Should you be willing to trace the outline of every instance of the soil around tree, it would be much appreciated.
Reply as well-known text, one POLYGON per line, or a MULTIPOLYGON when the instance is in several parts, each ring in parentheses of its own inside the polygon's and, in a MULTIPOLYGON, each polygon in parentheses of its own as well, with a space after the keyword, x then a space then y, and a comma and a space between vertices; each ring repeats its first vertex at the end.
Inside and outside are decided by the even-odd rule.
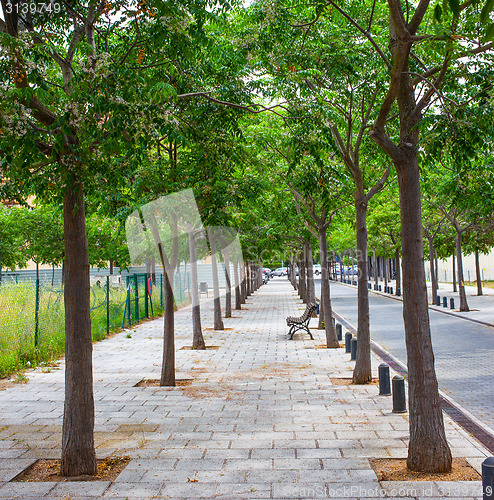
POLYGON ((181 350, 190 350, 197 351, 212 350, 216 350, 220 349, 220 346, 216 346, 212 345, 210 346, 206 346, 205 349, 195 349, 191 346, 184 346, 179 349, 181 350))
POLYGON ((94 475, 84 475, 68 477, 64 477, 60 475, 60 471, 61 459, 39 459, 11 480, 11 482, 56 482, 79 481, 114 481, 125 468, 132 459, 127 455, 123 457, 115 456, 97 460, 97 473, 94 475))
POLYGON ((379 380, 378 378, 372 379, 371 383, 365 384, 354 384, 352 378, 330 378, 331 381, 333 385, 343 386, 352 385, 379 385, 379 380))
MULTIPOLYGON (((143 379, 133 386, 136 387, 161 387, 166 388, 170 386, 160 386, 160 379, 143 379)), ((175 379, 175 387, 185 387, 191 385, 194 380, 190 378, 186 379, 175 379)))
POLYGON ((482 479, 479 473, 469 464, 465 458, 453 458, 452 469, 450 473, 436 473, 414 472, 408 469, 406 463, 406 459, 399 459, 391 458, 389 459, 370 459, 369 461, 377 477, 378 481, 481 481, 482 479))
MULTIPOLYGON (((328 344, 319 344, 318 345, 307 347, 309 348, 324 349, 335 349, 333 348, 328 348, 327 345, 328 344)), ((339 344, 339 348, 343 348, 345 347, 345 343, 344 342, 340 342, 339 344)))

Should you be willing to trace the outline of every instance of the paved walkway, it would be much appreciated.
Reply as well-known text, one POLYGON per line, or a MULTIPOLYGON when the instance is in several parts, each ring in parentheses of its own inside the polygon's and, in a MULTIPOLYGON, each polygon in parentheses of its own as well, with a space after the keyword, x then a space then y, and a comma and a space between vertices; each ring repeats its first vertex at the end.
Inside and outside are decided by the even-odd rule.
MULTIPOLYGON (((129 454, 132 460, 115 482, 13 483, 7 482, 37 458, 59 458, 60 450, 63 397, 63 369, 44 374, 40 369, 29 373, 30 383, 0 391, 0 493, 0 498, 117 498, 121 499, 174 498, 270 499, 293 498, 433 498, 480 499, 481 482, 455 483, 422 482, 406 483, 378 483, 367 458, 406 457, 408 433, 407 414, 393 414, 391 398, 378 396, 377 386, 334 386, 331 377, 350 377, 353 364, 343 349, 331 350, 314 348, 323 341, 321 332, 314 330, 316 341, 311 341, 300 335, 293 341, 287 341, 284 317, 301 314, 303 308, 285 279, 274 279, 256 292, 242 311, 235 311, 235 318, 225 319, 225 331, 205 331, 207 344, 219 346, 217 350, 199 351, 181 350, 191 344, 190 309, 177 312, 177 377, 195 379, 189 388, 134 387, 141 379, 159 377, 162 342, 162 320, 151 321, 123 333, 93 346, 96 412, 96 441, 98 457, 129 454)), ((487 452, 472 438, 446 417, 447 432, 454 455, 464 457, 478 470, 487 452)), ((202 309, 204 328, 212 324, 212 308, 210 304, 202 309)), ((380 361, 374 357, 373 365, 375 372, 380 361)))

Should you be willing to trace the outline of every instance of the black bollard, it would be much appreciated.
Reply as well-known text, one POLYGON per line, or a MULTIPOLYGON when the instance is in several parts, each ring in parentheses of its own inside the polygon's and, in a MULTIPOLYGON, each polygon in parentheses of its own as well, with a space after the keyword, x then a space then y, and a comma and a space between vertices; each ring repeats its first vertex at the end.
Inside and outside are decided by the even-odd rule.
POLYGON ((450 309, 455 309, 455 307, 454 298, 450 298, 450 309))
POLYGON ((393 287, 390 287, 390 292, 389 292, 392 296, 393 294, 393 287))
POLYGON ((483 496, 483 500, 494 500, 494 457, 492 456, 485 459, 482 464, 482 476, 483 496))
POLYGON ((337 337, 340 342, 342 339, 342 325, 340 324, 336 324, 336 327, 337 337))
POLYGON ((447 297, 443 297, 443 307, 447 308, 447 297))
POLYGON ((353 337, 351 341, 351 360, 356 360, 357 352, 357 338, 353 337))
POLYGON ((377 291, 378 289, 378 285, 374 284, 374 290, 377 291))
POLYGON ((368 289, 371 290, 372 288, 372 287, 371 283, 368 283, 368 289))
POLYGON ((379 395, 387 396, 391 395, 390 376, 389 367, 386 363, 381 363, 378 368, 379 380, 379 395))
POLYGON ((393 404, 393 413, 404 413, 407 411, 406 407, 405 386, 403 377, 399 375, 395 375, 392 380, 393 404))
POLYGON ((378 287, 378 291, 382 292, 380 291, 382 291, 382 287, 380 284, 378 287))
POLYGON ((346 332, 345 337, 345 351, 346 353, 350 353, 351 351, 351 341, 353 336, 351 332, 346 332))
POLYGON ((438 294, 436 297, 436 305, 439 306, 440 306, 440 297, 438 294))
POLYGON ((396 294, 398 297, 401 296, 401 289, 399 288, 397 288, 397 293, 396 294))

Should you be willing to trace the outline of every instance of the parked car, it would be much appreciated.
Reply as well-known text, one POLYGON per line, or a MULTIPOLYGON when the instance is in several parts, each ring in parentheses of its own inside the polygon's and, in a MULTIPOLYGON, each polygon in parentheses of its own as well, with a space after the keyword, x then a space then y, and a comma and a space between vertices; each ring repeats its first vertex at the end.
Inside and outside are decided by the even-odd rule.
POLYGON ((271 274, 272 277, 280 276, 282 277, 287 275, 287 267, 282 267, 275 269, 271 274))
MULTIPOLYGON (((358 266, 356 265, 352 266, 343 266, 343 275, 345 276, 350 275, 350 276, 354 275, 358 275, 358 266)), ((337 272, 339 273, 339 268, 337 272)))
POLYGON ((321 264, 315 264, 313 267, 313 273, 315 276, 319 276, 321 273, 321 264))

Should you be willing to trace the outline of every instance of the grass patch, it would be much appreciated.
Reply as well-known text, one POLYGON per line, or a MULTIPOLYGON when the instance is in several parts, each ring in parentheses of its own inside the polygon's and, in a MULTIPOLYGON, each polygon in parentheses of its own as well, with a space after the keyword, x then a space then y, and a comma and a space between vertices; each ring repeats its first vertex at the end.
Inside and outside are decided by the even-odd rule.
MULTIPOLYGON (((22 282, 18 284, 1 284, 0 289, 0 378, 52 361, 63 355, 65 342, 65 318, 63 289, 42 285, 39 290, 38 332, 36 337, 36 288, 33 282, 22 282)), ((91 287, 91 328, 93 341, 99 341, 107 337, 107 323, 106 286, 97 284, 91 287)), ((115 333, 121 329, 127 294, 125 283, 118 286, 110 285, 109 296, 109 333, 115 333)), ((149 302, 148 313, 151 318, 163 315, 159 294, 154 294, 153 307, 149 302)), ((145 319, 144 297, 140 297, 138 304, 139 321, 145 319)), ((134 325, 137 318, 135 300, 131 293, 131 320, 134 325)), ((128 322, 128 313, 125 320, 128 322)))

